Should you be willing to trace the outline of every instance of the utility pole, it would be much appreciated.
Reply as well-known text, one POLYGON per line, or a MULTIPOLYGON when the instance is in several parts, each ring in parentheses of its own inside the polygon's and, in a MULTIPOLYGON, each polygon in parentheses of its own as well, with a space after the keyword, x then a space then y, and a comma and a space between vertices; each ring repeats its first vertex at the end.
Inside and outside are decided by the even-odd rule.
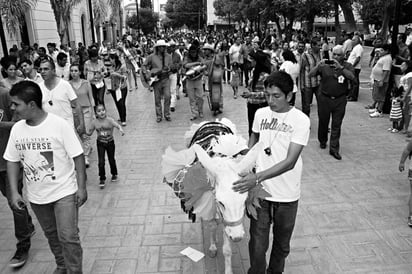
POLYGON ((95 31, 94 33, 95 29, 94 24, 93 13, 92 0, 90 0, 88 1, 89 7, 89 11, 90 25, 92 36, 92 42, 93 44, 96 42, 95 35, 95 31))
POLYGON ((3 26, 3 24, 2 19, 0 14, 0 38, 3 51, 4 57, 7 57, 8 55, 8 50, 6 40, 5 34, 3 26))

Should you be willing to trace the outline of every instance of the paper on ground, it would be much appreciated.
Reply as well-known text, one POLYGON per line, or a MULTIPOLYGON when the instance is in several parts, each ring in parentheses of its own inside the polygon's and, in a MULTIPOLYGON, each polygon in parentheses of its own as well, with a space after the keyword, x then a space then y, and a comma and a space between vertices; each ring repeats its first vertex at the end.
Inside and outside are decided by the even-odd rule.
POLYGON ((188 247, 186 248, 180 252, 181 254, 186 256, 188 257, 195 262, 197 262, 203 258, 205 256, 204 253, 201 252, 190 247, 188 247))

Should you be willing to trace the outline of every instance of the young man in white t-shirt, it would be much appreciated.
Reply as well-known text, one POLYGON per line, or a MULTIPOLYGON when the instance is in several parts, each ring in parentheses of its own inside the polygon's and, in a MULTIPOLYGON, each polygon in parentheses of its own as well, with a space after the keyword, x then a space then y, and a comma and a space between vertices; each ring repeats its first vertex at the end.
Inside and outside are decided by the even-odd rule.
POLYGON ((300 187, 302 171, 302 165, 301 152, 308 142, 310 130, 310 119, 302 112, 288 104, 292 96, 293 82, 289 74, 283 71, 278 71, 271 74, 265 81, 266 96, 269 106, 256 111, 251 135, 249 142, 249 147, 253 147, 258 141, 264 143, 265 149, 260 152, 256 164, 256 173, 251 173, 234 183, 234 190, 243 193, 259 184, 272 196, 260 200, 261 207, 257 209, 257 219, 251 218, 250 229, 249 253, 251 266, 248 273, 252 274, 269 273, 280 273, 284 271, 285 260, 290 251, 290 241, 294 227, 300 193, 300 187), (266 254, 269 244, 270 223, 273 223, 273 245, 268 268, 266 262, 266 254))
POLYGON ((39 70, 44 80, 45 81, 39 84, 42 92, 42 107, 45 111, 59 116, 71 124, 77 131, 80 136, 85 132, 83 113, 77 100, 77 96, 71 85, 66 81, 56 76, 56 71, 55 64, 49 59, 45 59, 40 64, 39 70))
POLYGON ((10 92, 11 100, 11 110, 15 111, 16 117, 22 119, 14 125, 10 133, 10 137, 3 157, 7 162, 7 170, 10 187, 10 204, 16 210, 22 210, 26 205, 17 188, 20 167, 23 166, 28 200, 48 240, 51 250, 55 257, 57 268, 55 273, 82 273, 82 249, 80 243, 78 224, 78 210, 87 200, 85 165, 82 147, 72 126, 60 117, 42 110, 42 94, 38 85, 31 81, 23 81, 13 86, 10 92))

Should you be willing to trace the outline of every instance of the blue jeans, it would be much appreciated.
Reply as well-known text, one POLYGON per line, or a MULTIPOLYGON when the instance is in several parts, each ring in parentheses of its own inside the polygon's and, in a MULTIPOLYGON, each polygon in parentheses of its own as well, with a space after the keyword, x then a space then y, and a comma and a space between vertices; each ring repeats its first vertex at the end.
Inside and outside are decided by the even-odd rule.
POLYGON ((285 260, 290 251, 290 241, 293 231, 295 223, 298 205, 298 201, 284 203, 278 202, 273 202, 265 200, 260 200, 261 208, 257 208, 257 221, 252 216, 250 224, 250 231, 249 252, 251 266, 247 274, 269 274, 280 273, 284 271, 285 260), (268 269, 266 271, 266 254, 269 244, 270 223, 273 223, 273 242, 269 265, 268 269))
MULTIPOLYGON (((31 235, 34 230, 34 225, 33 225, 31 216, 29 214, 27 207, 25 207, 21 210, 13 210, 14 228, 15 232, 15 236, 18 242, 16 246, 17 250, 28 251, 31 245, 31 235)), ((8 199, 10 194, 9 183, 6 171, 0 171, 0 190, 3 195, 8 199)), ((20 195, 22 195, 23 181, 23 172, 21 169, 20 171, 18 183, 18 191, 20 195)))
POLYGON ((76 202, 76 197, 74 193, 54 202, 47 204, 37 204, 31 203, 31 207, 37 218, 41 226, 48 241, 51 250, 55 257, 57 268, 62 271, 66 270, 68 274, 82 273, 82 249, 80 242, 78 224, 78 208, 76 202))
POLYGON ((98 140, 97 142, 98 162, 99 174, 100 180, 106 180, 105 169, 105 153, 107 152, 110 169, 112 176, 117 175, 118 175, 117 167, 115 159, 115 145, 114 140, 110 141, 106 143, 98 140))
POLYGON ((170 112, 171 94, 170 85, 170 81, 167 77, 167 79, 160 80, 160 81, 154 84, 153 85, 154 92, 155 106, 156 114, 157 118, 162 118, 162 106, 161 102, 162 96, 164 101, 163 103, 163 107, 164 117, 166 118, 170 118, 170 112))

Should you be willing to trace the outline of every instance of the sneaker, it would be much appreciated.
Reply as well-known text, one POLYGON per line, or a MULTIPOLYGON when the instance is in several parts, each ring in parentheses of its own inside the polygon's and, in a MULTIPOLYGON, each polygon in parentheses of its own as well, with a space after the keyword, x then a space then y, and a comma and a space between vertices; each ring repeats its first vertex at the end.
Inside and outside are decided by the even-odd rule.
POLYGON ((376 108, 371 108, 373 109, 368 109, 368 111, 369 113, 373 113, 377 111, 376 108))
POLYGON ((391 132, 394 133, 398 133, 400 131, 397 129, 392 129, 391 132))
POLYGON ((393 129, 394 128, 390 127, 386 130, 388 131, 392 131, 393 129))
POLYGON ((113 175, 111 178, 111 181, 114 182, 118 181, 118 176, 117 175, 113 175))
POLYGON ((105 180, 100 180, 99 185, 101 190, 102 189, 105 187, 105 180))
POLYGON ((171 107, 170 110, 172 112, 176 111, 175 110, 175 107, 171 107))
POLYGON ((124 127, 127 125, 126 122, 122 122, 121 125, 124 127))
POLYGON ((407 221, 408 226, 412 228, 412 216, 409 216, 408 219, 408 223, 407 221))
POLYGON ((9 266, 13 268, 17 268, 22 266, 26 263, 28 256, 28 251, 21 250, 17 250, 13 257, 11 259, 9 263, 9 266))
POLYGON ((379 111, 375 111, 375 112, 370 114, 369 116, 372 118, 377 118, 382 117, 382 115, 379 111))

